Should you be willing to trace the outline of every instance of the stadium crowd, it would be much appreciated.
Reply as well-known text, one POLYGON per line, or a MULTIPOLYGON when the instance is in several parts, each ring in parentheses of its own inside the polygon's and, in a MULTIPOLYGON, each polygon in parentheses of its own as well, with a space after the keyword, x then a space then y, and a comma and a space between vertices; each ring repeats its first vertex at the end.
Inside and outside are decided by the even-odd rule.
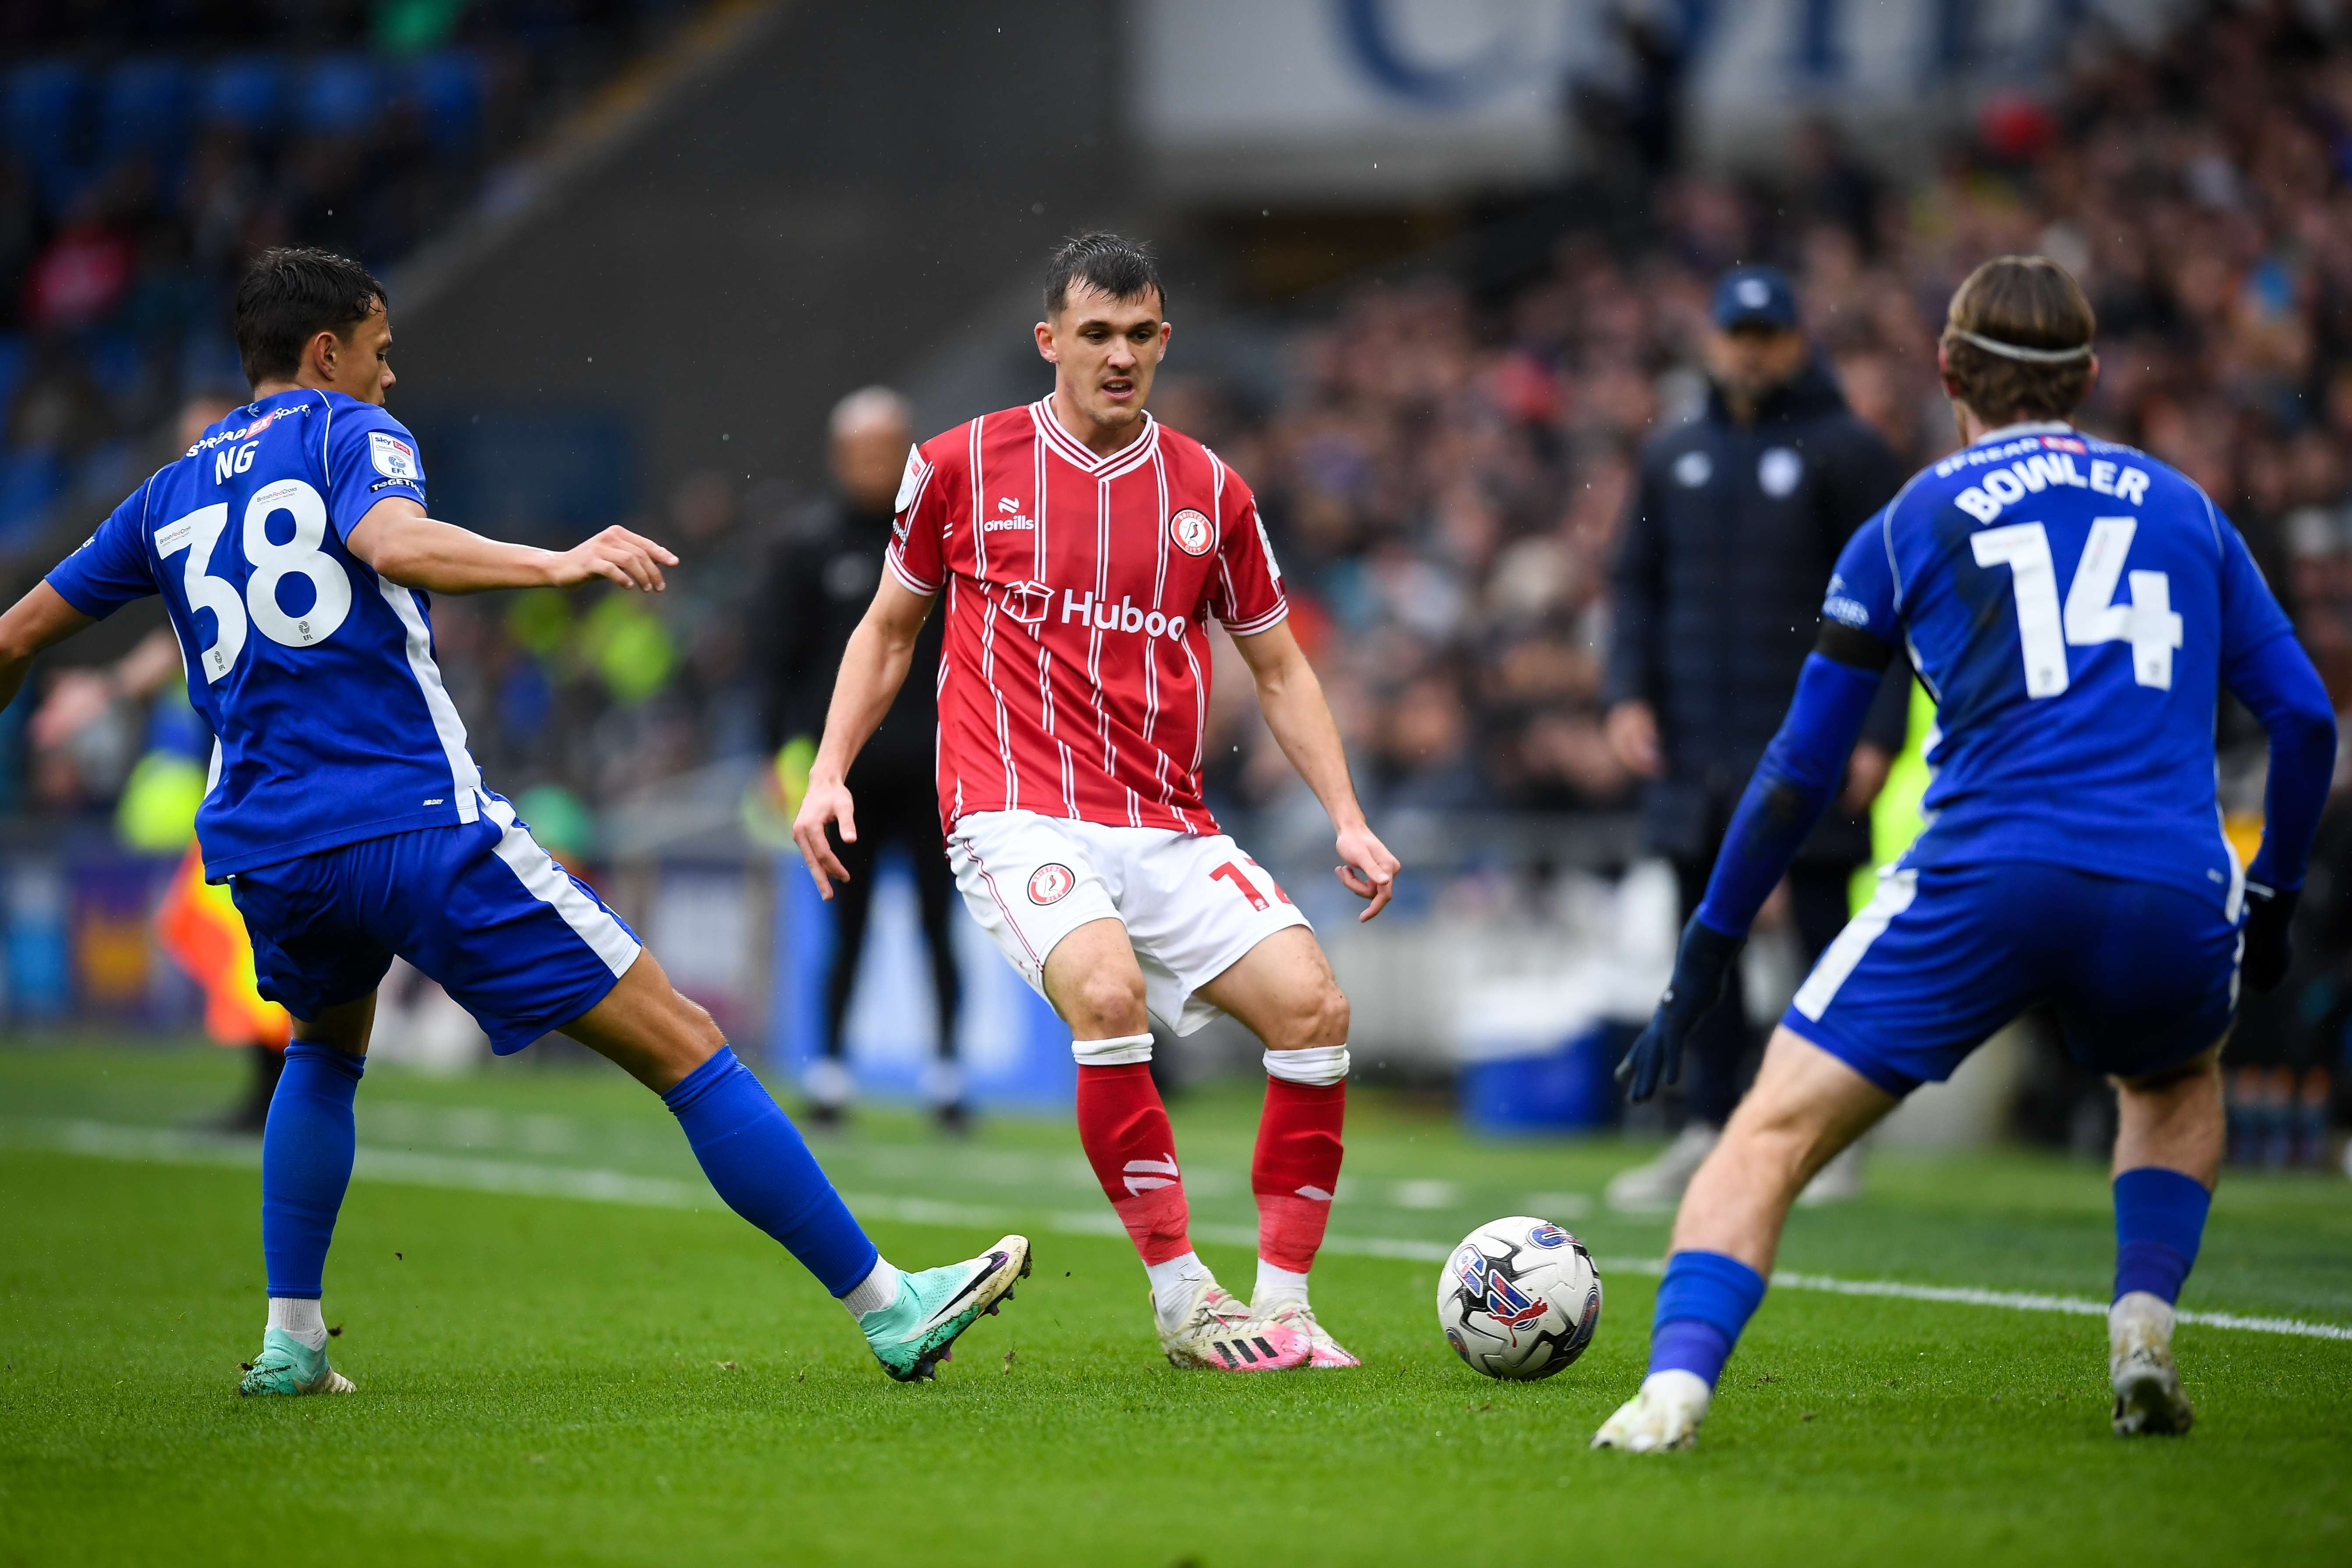
POLYGON ((131 487, 131 439, 165 421, 184 395, 241 387, 225 304, 241 262, 259 247, 293 242, 323 245, 384 269, 469 202, 505 157, 686 2, 682 0, 15 0, 0 15, 0 552, 23 547, 59 499, 83 485, 131 487))

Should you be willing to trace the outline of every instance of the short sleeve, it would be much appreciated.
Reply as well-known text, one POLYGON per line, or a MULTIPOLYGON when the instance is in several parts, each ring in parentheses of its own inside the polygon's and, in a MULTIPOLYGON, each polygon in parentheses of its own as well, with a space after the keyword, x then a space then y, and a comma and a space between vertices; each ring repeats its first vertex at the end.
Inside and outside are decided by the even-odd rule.
POLYGON ((2233 524, 2216 509, 2211 509, 2211 521, 2221 552, 2220 601, 2222 621, 2221 641, 2221 666, 2226 670, 2245 655, 2275 637, 2293 635, 2293 625, 2265 582, 2242 537, 2233 524))
POLYGON ((124 500, 79 549, 47 574, 47 581, 74 609, 93 618, 102 618, 125 604, 158 592, 143 537, 152 479, 124 500))
POLYGON ((1855 531, 1840 554, 1826 592, 1822 612, 1823 619, 1864 633, 1891 646, 1900 645, 1902 637, 1895 601, 1894 572, 1888 551, 1885 510, 1880 510, 1855 531))
POLYGON ((1211 584, 1210 608, 1233 636, 1248 636, 1266 631, 1287 617, 1287 605, 1279 569, 1253 494, 1236 474, 1225 468, 1217 568, 1211 584))
POLYGON ((398 420, 378 406, 339 401, 331 409, 325 445, 328 513, 339 537, 345 539, 377 502, 389 497, 401 497, 425 505, 425 479, 415 437, 398 420))
POLYGON ((894 504, 893 538, 885 556, 890 574, 909 591, 926 597, 938 595, 944 582, 945 489, 939 479, 940 465, 926 458, 920 447, 911 446, 894 504))

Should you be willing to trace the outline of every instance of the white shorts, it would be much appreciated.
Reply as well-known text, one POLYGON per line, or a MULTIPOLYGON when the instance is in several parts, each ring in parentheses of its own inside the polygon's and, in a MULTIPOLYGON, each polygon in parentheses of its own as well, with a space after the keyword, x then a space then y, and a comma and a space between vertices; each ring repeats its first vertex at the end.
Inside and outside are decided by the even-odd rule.
POLYGON ((967 814, 946 838, 949 860, 970 912, 1033 988, 1044 994, 1043 972, 1047 956, 1063 938, 1085 923, 1107 918, 1122 921, 1144 977, 1147 1009, 1180 1035, 1192 1034, 1222 1011, 1194 994, 1266 938, 1289 927, 1312 927, 1274 881, 1227 835, 1199 836, 1156 828, 1114 826, 1012 811, 967 814))

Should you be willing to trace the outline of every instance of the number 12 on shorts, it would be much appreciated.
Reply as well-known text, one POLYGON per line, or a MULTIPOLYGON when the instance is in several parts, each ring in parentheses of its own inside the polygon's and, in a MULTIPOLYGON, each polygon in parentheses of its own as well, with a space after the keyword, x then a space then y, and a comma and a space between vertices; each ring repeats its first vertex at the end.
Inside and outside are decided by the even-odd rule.
MULTIPOLYGON (((1254 910, 1263 911, 1270 907, 1268 901, 1249 878, 1235 863, 1229 861, 1216 866, 1210 873, 1210 879, 1229 881, 1247 900, 1254 910)), ((1267 885, 1273 889, 1275 898, 1286 905, 1291 902, 1271 877, 1266 877, 1267 885)), ((1247 863, 1264 872, 1252 858, 1247 863)))
POLYGON ((2168 574, 2156 571, 2131 571, 2129 603, 2116 603, 2115 595, 2137 527, 2135 518, 2113 517, 2095 519, 2062 611, 2058 596, 2054 563, 2044 525, 2035 521, 1987 530, 1971 537, 1972 553, 1979 566, 2010 566, 2029 698, 2042 699, 2063 694, 2071 684, 2065 648, 2124 640, 2131 646, 2136 684, 2169 690, 2172 683, 2172 651, 2183 645, 2183 621, 2170 607, 2168 574))

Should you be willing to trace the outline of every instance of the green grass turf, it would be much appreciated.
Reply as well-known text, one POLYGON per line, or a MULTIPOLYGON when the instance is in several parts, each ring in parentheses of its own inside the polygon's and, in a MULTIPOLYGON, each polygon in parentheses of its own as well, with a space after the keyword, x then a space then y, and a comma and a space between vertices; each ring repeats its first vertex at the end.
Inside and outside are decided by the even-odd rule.
MULTIPOLYGON (((591 1169, 625 1173, 667 1207, 461 1191, 364 1176, 353 1185, 330 1264, 327 1313, 357 1397, 262 1404, 231 1393, 259 1330, 257 1181, 250 1166, 89 1157, 57 1146, 88 1128, 162 1127, 229 1098, 237 1065, 215 1052, 84 1047, 0 1052, 0 1563, 143 1562, 1299 1563, 1567 1559, 1575 1563, 2289 1563, 2352 1561, 2352 1344, 2187 1325, 2179 1339, 2200 1425, 2186 1440, 2121 1442, 2107 1435, 2101 1325, 2084 1317, 1781 1289, 1759 1314, 1694 1455, 1591 1455, 1589 1433, 1639 1381, 1654 1279, 1616 1268, 1594 1349, 1550 1383, 1497 1384, 1462 1368, 1434 1331, 1430 1263, 1328 1255, 1316 1273, 1318 1310, 1368 1364, 1360 1373, 1232 1379, 1174 1373, 1157 1358, 1139 1269, 1123 1237, 1068 1233, 1105 1216, 1066 1122, 996 1119, 969 1145, 934 1140, 909 1116, 874 1113, 819 1152, 871 1214, 945 1215, 953 1224, 874 1223, 887 1253, 915 1266, 975 1251, 1000 1220, 1034 1229, 1038 1274, 929 1386, 888 1384, 824 1292, 712 1199, 660 1106, 614 1073, 507 1063, 456 1082, 375 1071, 361 1091, 362 1160, 404 1158, 436 1180, 591 1169)), ((2001 1153, 1879 1159, 1866 1200, 1795 1218, 1782 1266, 1810 1272, 2102 1297, 2112 1254, 2102 1173, 2080 1163, 2001 1153)), ((1351 1107, 1349 1173, 1332 1226, 1354 1243, 1445 1245, 1483 1218, 1531 1209, 1564 1220, 1605 1258, 1656 1256, 1664 1222, 1608 1214, 1594 1198, 1607 1174, 1644 1152, 1619 1142, 1486 1143, 1465 1138, 1428 1104, 1363 1091, 1351 1107)), ((2352 1190, 2337 1180, 2229 1180, 2184 1306, 2352 1322, 2352 1190)), ((1176 1124, 1208 1261, 1245 1289, 1252 1096, 1217 1089, 1179 1101, 1176 1124)))

